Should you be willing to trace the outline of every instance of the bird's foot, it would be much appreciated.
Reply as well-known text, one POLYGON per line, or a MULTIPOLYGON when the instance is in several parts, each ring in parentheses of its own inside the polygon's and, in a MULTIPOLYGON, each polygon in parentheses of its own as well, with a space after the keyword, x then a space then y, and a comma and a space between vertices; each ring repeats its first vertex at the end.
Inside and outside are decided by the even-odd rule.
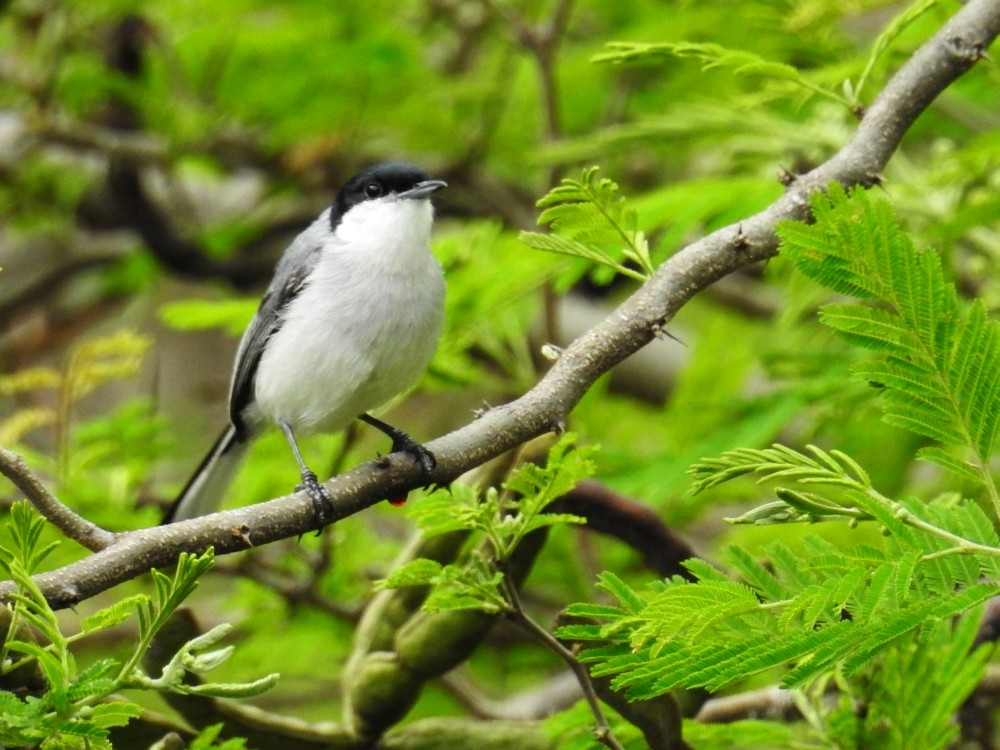
POLYGON ((436 465, 436 460, 433 454, 421 444, 409 437, 406 433, 400 432, 393 440, 392 451, 406 453, 411 456, 421 469, 425 481, 430 484, 433 476, 433 472, 436 465))
POLYGON ((302 473, 300 484, 295 487, 297 492, 304 491, 308 494, 313 505, 314 519, 318 529, 317 533, 326 525, 332 515, 332 499, 327 491, 318 481, 317 476, 311 471, 307 470, 302 473))
MULTIPOLYGON (((420 467, 425 482, 428 487, 432 485, 433 471, 436 465, 436 459, 430 451, 404 433, 400 433, 400 436, 394 438, 392 449, 393 453, 404 452, 411 456, 420 467)), ((408 494, 404 494, 400 496, 388 498, 389 503, 397 507, 405 504, 408 494)))
POLYGON ((360 415, 359 419, 374 427, 388 436, 392 439, 392 453, 403 452, 409 454, 421 468, 425 485, 432 485, 433 472, 436 465, 436 460, 431 452, 413 439, 405 432, 366 413, 360 415))

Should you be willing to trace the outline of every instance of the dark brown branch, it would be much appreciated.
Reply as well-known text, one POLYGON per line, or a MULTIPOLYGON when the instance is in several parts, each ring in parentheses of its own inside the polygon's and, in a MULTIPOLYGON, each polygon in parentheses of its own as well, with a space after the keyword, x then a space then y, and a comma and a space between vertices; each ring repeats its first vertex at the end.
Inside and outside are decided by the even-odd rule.
POLYGON ((581 516, 587 520, 585 530, 606 534, 620 540, 642 554, 647 567, 665 577, 676 575, 690 577, 690 573, 680 563, 697 555, 687 542, 666 526, 653 510, 638 501, 616 492, 596 481, 586 480, 581 482, 554 505, 552 510, 581 516))
POLYGON ((213 569, 215 573, 255 581, 283 598, 291 608, 310 607, 324 612, 343 621, 356 622, 360 616, 360 610, 341 603, 323 594, 318 576, 314 575, 304 580, 285 575, 263 563, 257 557, 241 557, 235 566, 217 566, 213 569))
MULTIPOLYGON (((179 276, 199 278, 223 278, 238 288, 246 288, 266 278, 266 270, 240 260, 223 261, 212 258, 200 245, 183 237, 169 216, 150 198, 142 181, 142 170, 149 155, 138 156, 119 152, 109 155, 106 183, 122 222, 137 232, 154 255, 168 268, 179 276)), ((130 14, 124 17, 112 30, 106 65, 112 71, 138 82, 142 80, 148 43, 156 38, 154 28, 142 17, 130 14)), ((110 132, 104 133, 114 144, 146 142, 132 137, 142 130, 141 116, 132 104, 113 94, 108 100, 103 118, 110 132)), ((102 131, 94 131, 91 135, 100 135, 102 131)))
MULTIPOLYGON (((519 399, 490 411, 471 424, 427 444, 438 460, 433 480, 443 486, 465 472, 534 437, 558 428, 596 379, 643 346, 695 295, 725 275, 775 255, 777 248, 774 226, 781 220, 807 218, 809 196, 835 181, 847 186, 873 184, 914 120, 947 86, 976 63, 1000 30, 1000 0, 971 0, 895 74, 870 107, 852 139, 837 154, 811 172, 798 178, 781 198, 764 211, 711 234, 678 252, 661 266, 651 279, 606 319, 571 344, 541 381, 519 399)), ((200 551, 211 545, 221 554, 306 533, 313 528, 312 505, 306 494, 296 495, 164 527, 123 534, 115 544, 81 561, 37 577, 37 582, 55 607, 68 606, 156 567, 173 564, 182 551, 200 551)), ((325 483, 334 505, 333 521, 349 516, 387 497, 398 496, 423 482, 419 468, 407 457, 394 455, 360 466, 325 483)), ((11 582, 0 583, 0 597, 15 590, 11 582)))
POLYGON ((167 214, 150 199, 142 182, 139 168, 136 162, 125 158, 112 158, 109 164, 107 184, 126 224, 140 235, 148 248, 164 266, 179 276, 186 278, 222 278, 237 288, 246 288, 260 282, 269 272, 263 263, 256 265, 246 262, 238 256, 233 260, 218 260, 209 256, 200 245, 182 237, 167 214))
POLYGON ((542 719, 570 707, 583 697, 578 680, 570 671, 562 672, 537 685, 500 700, 494 699, 485 693, 481 687, 461 670, 455 670, 442 676, 438 681, 439 685, 458 701, 469 715, 481 719, 500 719, 524 721, 542 719))
MULTIPOLYGON (((517 10, 498 0, 482 0, 483 4, 493 13, 502 19, 514 37, 533 56, 539 79, 540 98, 544 127, 544 141, 549 144, 559 138, 562 132, 559 104, 558 85, 555 62, 560 45, 565 35, 575 0, 556 0, 547 21, 532 26, 517 10)), ((555 183, 555 166, 548 175, 548 183, 550 187, 555 183)))

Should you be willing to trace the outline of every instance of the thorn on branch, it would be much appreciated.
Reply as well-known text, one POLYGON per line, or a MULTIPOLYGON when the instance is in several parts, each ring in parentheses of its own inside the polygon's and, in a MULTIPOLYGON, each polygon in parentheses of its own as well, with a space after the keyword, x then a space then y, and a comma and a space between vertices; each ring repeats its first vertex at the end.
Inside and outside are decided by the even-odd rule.
POLYGON ((779 183, 786 187, 789 187, 793 185, 797 179, 796 175, 782 166, 778 171, 777 176, 779 183))
POLYGON ((682 340, 665 329, 666 322, 665 320, 654 324, 651 330, 654 338, 661 341, 664 341, 668 339, 672 340, 686 347, 686 343, 682 340))
POLYGON ((86 598, 82 593, 75 585, 67 583, 58 587, 58 599, 62 602, 70 609, 75 611, 75 605, 86 598))
POLYGON ((245 525, 233 529, 233 536, 238 539, 242 540, 248 548, 252 548, 255 546, 250 536, 250 528, 245 525))
POLYGON ((733 249, 737 252, 747 250, 752 246, 749 237, 744 232, 742 223, 739 223, 736 233, 733 239, 733 249))

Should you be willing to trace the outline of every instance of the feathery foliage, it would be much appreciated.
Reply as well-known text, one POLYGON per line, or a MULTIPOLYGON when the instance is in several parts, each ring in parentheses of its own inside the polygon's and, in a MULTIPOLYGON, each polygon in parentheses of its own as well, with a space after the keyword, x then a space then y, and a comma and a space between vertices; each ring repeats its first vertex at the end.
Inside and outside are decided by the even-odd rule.
POLYGON ((156 599, 141 594, 124 598, 84 619, 80 633, 69 637, 62 632, 61 624, 31 575, 56 545, 38 546, 45 521, 25 503, 14 504, 7 530, 11 541, 9 546, 0 545, 0 571, 17 583, 18 589, 0 609, 0 628, 3 638, 0 648, 0 682, 11 690, 0 690, 0 746, 39 745, 68 748, 110 748, 109 729, 125 725, 142 712, 139 704, 106 698, 124 689, 136 688, 225 697, 253 696, 274 685, 277 674, 247 683, 226 684, 206 683, 192 686, 185 683, 186 672, 204 673, 228 660, 233 647, 208 650, 229 632, 230 626, 220 626, 182 645, 157 679, 146 676, 139 665, 157 633, 213 564, 212 550, 201 556, 182 554, 172 577, 155 570, 156 599), (123 662, 104 657, 85 667, 78 664, 70 647, 81 639, 120 624, 134 614, 138 616, 139 638, 129 658, 123 662))
POLYGON ((590 167, 584 170, 580 181, 567 178, 537 202, 537 206, 545 209, 539 216, 538 223, 549 225, 553 233, 520 232, 521 241, 533 248, 583 259, 641 282, 649 278, 654 273, 646 235, 638 226, 638 214, 627 206, 624 198, 618 197, 619 186, 611 179, 598 177, 599 167, 590 167))
POLYGON ((850 92, 856 103, 876 64, 879 59, 902 33, 919 18, 941 2, 939 0, 914 0, 906 9, 896 16, 892 20, 880 33, 873 44, 866 64, 855 85, 845 84, 845 88, 852 89, 850 92))
POLYGON ((816 195, 812 202, 816 224, 786 222, 778 227, 782 250, 803 273, 829 289, 870 302, 827 305, 821 310, 821 321, 847 340, 875 354, 854 366, 853 377, 883 387, 885 420, 958 450, 957 456, 937 447, 922 450, 919 457, 967 479, 972 478, 985 488, 1000 516, 1000 496, 989 466, 1000 429, 1000 327, 989 319, 982 302, 962 303, 944 274, 939 257, 931 250, 917 251, 907 234, 902 231, 889 204, 858 189, 849 194, 838 186, 831 186, 828 196, 816 195))
POLYGON ((737 75, 790 83, 841 104, 848 103, 834 92, 812 82, 797 68, 791 65, 766 59, 758 54, 747 51, 726 48, 719 44, 682 41, 653 43, 613 42, 607 44, 607 52, 594 56, 593 62, 618 64, 659 62, 665 59, 694 59, 702 63, 703 70, 720 67, 730 69, 737 75))
MULTIPOLYGON (((929 504, 890 501, 846 474, 811 475, 813 458, 805 455, 776 466, 773 454, 761 451, 755 469, 766 476, 790 478, 794 486, 846 487, 849 497, 865 499, 852 508, 857 516, 873 518, 890 533, 883 547, 863 545, 841 549, 817 537, 807 537, 798 551, 776 542, 767 548, 767 566, 737 546, 725 550, 724 560, 737 577, 733 578, 695 559, 686 564, 696 581, 674 578, 637 592, 611 574, 604 574, 601 585, 619 601, 617 607, 571 606, 568 614, 607 621, 605 625, 571 625, 560 630, 561 637, 605 644, 586 651, 583 658, 597 663, 596 675, 615 675, 614 685, 633 699, 645 699, 677 687, 705 687, 714 691, 753 674, 785 665, 794 667, 783 677, 784 686, 802 688, 834 672, 850 677, 860 673, 892 644, 921 639, 937 621, 958 616, 978 621, 978 604, 1000 592, 1000 539, 976 504, 945 501, 929 504)), ((737 475, 735 463, 719 474, 737 475)), ((844 501, 823 497, 828 508, 844 501)), ((738 468, 750 469, 749 460, 738 468)))
POLYGON ((0 417, 0 443, 29 457, 30 463, 58 479, 61 499, 98 523, 121 524, 121 507, 132 508, 140 488, 149 478, 152 463, 159 458, 167 443, 163 435, 163 420, 156 415, 152 399, 140 398, 102 412, 100 419, 84 420, 87 396, 135 378, 141 371, 152 339, 132 330, 122 330, 83 341, 70 349, 61 367, 35 366, 0 375, 0 396, 7 396, 14 408, 0 417), (46 431, 52 436, 55 456, 38 453, 33 446, 46 439, 46 431))
POLYGON ((562 523, 583 523, 583 519, 569 514, 545 512, 549 506, 595 470, 591 458, 594 447, 574 445, 577 436, 567 432, 550 450, 544 466, 528 463, 519 466, 502 485, 502 491, 491 487, 484 490, 459 484, 438 490, 414 504, 411 514, 426 537, 456 531, 465 531, 474 534, 462 559, 453 564, 443 565, 433 560, 418 558, 398 568, 378 585, 382 588, 395 588, 403 586, 434 586, 423 604, 423 610, 477 609, 494 614, 512 609, 504 583, 506 563, 524 538, 533 531, 562 523))
MULTIPOLYGON (((778 541, 764 548, 764 561, 735 545, 722 552, 726 573, 696 559, 685 563, 693 580, 677 577, 636 590, 608 572, 600 581, 617 605, 574 604, 567 612, 586 621, 561 628, 560 637, 594 645, 581 656, 632 700, 647 699, 679 687, 717 690, 762 672, 783 669, 782 686, 800 691, 807 719, 831 737, 841 734, 861 746, 896 746, 945 747, 956 732, 950 718, 984 673, 987 654, 973 646, 984 601, 1000 593, 1000 534, 977 502, 947 493, 926 503, 913 498, 896 499, 877 491, 867 470, 843 451, 775 446, 765 449, 735 449, 691 466, 695 494, 748 475, 772 486, 774 499, 733 520, 737 523, 765 524, 846 520, 851 527, 871 522, 883 531, 882 543, 837 546, 817 536, 805 536, 795 548, 778 541), (822 699, 829 680, 837 680, 842 698, 832 710, 822 699)), ((916 251, 886 202, 831 186, 830 194, 813 199, 815 224, 786 223, 781 226, 782 249, 805 274, 830 289, 865 301, 824 306, 820 319, 845 338, 875 355, 854 365, 855 377, 881 384, 886 420, 966 453, 960 460, 940 448, 918 454, 964 479, 973 478, 995 498, 989 463, 996 441, 1000 388, 991 376, 1000 366, 1000 334, 980 303, 962 304, 933 253, 916 251)))
POLYGON ((138 371, 151 340, 147 337, 132 331, 118 331, 80 344, 73 348, 62 371, 48 366, 33 367, 0 376, 0 396, 10 397, 21 394, 54 391, 58 401, 54 408, 32 408, 17 411, 0 423, 0 442, 7 445, 18 441, 31 430, 54 424, 59 434, 58 445, 65 451, 72 408, 85 396, 108 383, 134 377, 138 371))

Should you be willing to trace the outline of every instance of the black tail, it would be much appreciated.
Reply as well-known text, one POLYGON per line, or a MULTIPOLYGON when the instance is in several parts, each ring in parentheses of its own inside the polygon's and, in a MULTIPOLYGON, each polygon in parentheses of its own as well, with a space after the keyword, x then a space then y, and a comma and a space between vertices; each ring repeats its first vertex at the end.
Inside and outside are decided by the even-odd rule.
POLYGON ((219 437, 166 513, 160 524, 167 524, 200 516, 213 512, 219 504, 226 489, 240 465, 248 443, 238 438, 235 429, 231 424, 219 437))

